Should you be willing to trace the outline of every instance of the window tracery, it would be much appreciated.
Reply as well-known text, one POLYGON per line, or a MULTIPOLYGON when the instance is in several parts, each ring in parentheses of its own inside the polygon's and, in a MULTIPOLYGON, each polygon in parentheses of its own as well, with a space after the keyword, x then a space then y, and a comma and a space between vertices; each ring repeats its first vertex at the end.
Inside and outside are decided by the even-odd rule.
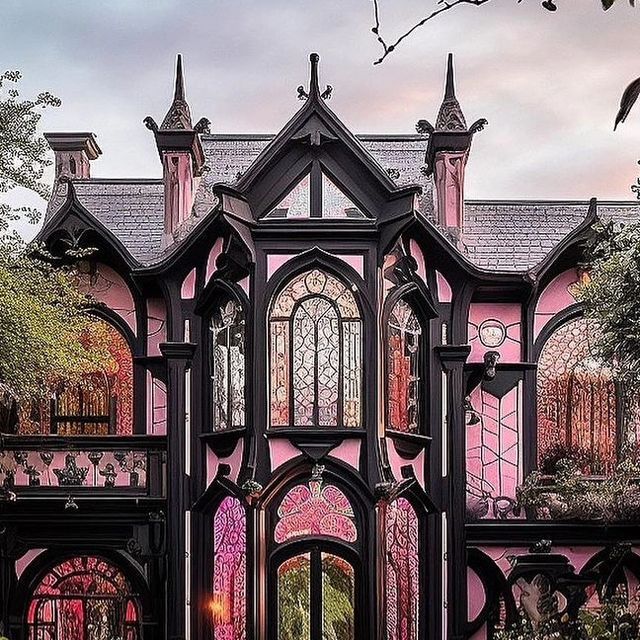
POLYGON ((618 420, 616 389, 611 368, 597 358, 593 346, 597 336, 597 328, 590 319, 578 318, 563 325, 554 332, 545 344, 539 357, 537 380, 538 459, 540 468, 545 469, 556 459, 562 457, 575 459, 582 467, 586 474, 606 474, 612 471, 617 461, 618 435, 618 420))
POLYGON ((403 299, 396 301, 388 320, 387 347, 387 367, 388 429, 406 433, 418 433, 420 429, 420 368, 422 328, 412 307, 403 299))
POLYGON ((359 427, 361 418, 362 330, 359 310, 354 296, 344 283, 332 275, 319 269, 313 269, 294 277, 275 299, 270 315, 270 401, 272 426, 329 427, 359 427))
POLYGON ((212 335, 211 374, 213 389, 212 395, 213 413, 213 431, 229 429, 245 427, 245 321, 241 306, 235 300, 226 300, 214 313, 210 325, 212 335))

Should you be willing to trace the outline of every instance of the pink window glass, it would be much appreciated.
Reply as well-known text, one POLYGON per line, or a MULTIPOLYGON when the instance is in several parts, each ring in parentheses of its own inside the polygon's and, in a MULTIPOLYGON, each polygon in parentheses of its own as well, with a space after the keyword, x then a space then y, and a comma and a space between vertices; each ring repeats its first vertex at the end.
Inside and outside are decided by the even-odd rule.
POLYGON ((388 373, 388 427, 393 430, 406 433, 417 433, 420 427, 419 422, 420 348, 421 328, 418 320, 411 306, 403 300, 399 300, 393 308, 388 321, 388 357, 387 361, 388 373))
POLYGON ((420 596, 419 573, 419 530, 417 514, 406 498, 399 498, 386 507, 384 528, 385 544, 386 620, 387 640, 417 640, 419 631, 419 608, 420 596))
POLYGON ((357 531, 353 509, 348 499, 340 489, 333 485, 311 480, 308 484, 301 484, 290 489, 283 499, 277 511, 278 521, 275 528, 274 538, 277 543, 282 543, 291 539, 307 536, 326 536, 336 538, 351 543, 357 541, 357 531))
POLYGON ((100 558, 92 556, 78 556, 62 562, 49 571, 36 587, 28 607, 27 623, 29 640, 53 639, 76 640, 110 640, 116 637, 126 640, 139 640, 140 636, 138 604, 128 581, 120 569, 100 558))
POLYGON ((323 427, 359 427, 361 423, 362 332, 359 309, 351 289, 343 282, 332 275, 315 268, 293 278, 274 300, 270 314, 269 332, 270 358, 270 426, 323 427))
POLYGON ((539 468, 544 472, 553 473, 555 461, 564 458, 574 459, 585 473, 597 475, 612 473, 617 460, 617 405, 616 390, 611 369, 595 355, 594 343, 597 338, 597 328, 590 319, 580 318, 563 325, 552 334, 545 344, 539 358, 537 380, 538 458, 539 468))
POLYGON ((244 507, 238 499, 233 497, 226 497, 220 504, 214 517, 214 547, 213 594, 209 605, 214 631, 214 640, 246 640, 246 516, 244 507))

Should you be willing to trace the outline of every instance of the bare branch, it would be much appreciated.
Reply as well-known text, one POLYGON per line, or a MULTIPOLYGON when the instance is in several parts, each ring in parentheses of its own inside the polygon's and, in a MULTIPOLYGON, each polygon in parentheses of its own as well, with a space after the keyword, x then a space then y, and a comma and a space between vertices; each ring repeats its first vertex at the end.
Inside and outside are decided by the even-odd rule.
POLYGON ((376 36, 383 50, 383 55, 373 64, 380 64, 388 55, 394 51, 401 42, 429 21, 452 8, 465 4, 468 5, 481 6, 491 0, 437 0, 438 7, 415 24, 393 42, 389 44, 380 33, 380 23, 379 0, 373 0, 375 25, 371 30, 376 36))

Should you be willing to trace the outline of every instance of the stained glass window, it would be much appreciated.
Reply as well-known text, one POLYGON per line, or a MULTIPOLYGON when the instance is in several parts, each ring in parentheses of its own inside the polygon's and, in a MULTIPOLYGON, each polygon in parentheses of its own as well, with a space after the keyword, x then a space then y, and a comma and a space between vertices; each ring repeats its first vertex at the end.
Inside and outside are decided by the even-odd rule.
POLYGON ((53 382, 50 400, 23 406, 20 417, 20 434, 54 433, 65 435, 106 435, 110 434, 129 435, 133 433, 133 363, 131 351, 127 341, 117 329, 107 322, 95 319, 87 328, 81 337, 81 342, 86 351, 102 354, 100 367, 82 374, 79 380, 58 380, 53 382))
POLYGON ((311 640, 311 553, 305 553, 293 557, 287 560, 280 565, 277 572, 278 578, 278 640, 311 640))
POLYGON ((246 515, 242 503, 235 497, 226 497, 220 504, 214 517, 214 548, 213 593, 210 605, 214 631, 214 640, 245 640, 246 636, 246 515))
POLYGON ((213 394, 213 431, 245 427, 245 323, 241 306, 236 301, 228 300, 216 310, 211 321, 210 329, 212 333, 212 348, 211 367, 213 394))
POLYGON ((420 343, 422 330, 416 314, 406 301, 400 299, 393 307, 388 323, 388 357, 387 361, 388 371, 388 425, 390 429, 406 433, 417 433, 420 428, 419 392, 420 382, 420 343))
POLYGON ((563 458, 573 458, 582 468, 583 472, 591 474, 606 474, 612 472, 617 460, 617 402, 615 385, 611 369, 595 355, 593 346, 597 336, 597 327, 590 319, 580 318, 565 324, 555 331, 545 344, 538 361, 537 388, 538 453, 539 466, 543 471, 552 472, 554 461, 563 458))
POLYGON ((138 603, 128 581, 121 570, 105 560, 92 556, 80 556, 60 563, 48 572, 35 589, 27 610, 28 640, 112 640, 117 637, 126 640, 139 640, 140 636, 138 603))
POLYGON ((333 537, 353 544, 357 539, 357 532, 353 509, 347 497, 337 486, 316 481, 312 481, 307 484, 300 484, 290 489, 283 499, 277 511, 278 521, 275 528, 274 538, 277 543, 282 543, 288 540, 300 537, 319 535, 333 537))
POLYGON ((362 346, 360 313, 352 291, 341 281, 318 268, 297 275, 277 296, 272 307, 270 317, 270 398, 272 426, 327 427, 359 427, 361 419, 361 392, 362 346))
POLYGON ((419 614, 420 596, 419 573, 419 530, 417 514, 407 499, 399 498, 386 507, 384 528, 385 544, 386 620, 387 640, 417 640, 419 631, 419 614))
POLYGON ((355 640, 355 632, 354 603, 355 597, 355 577, 353 567, 344 559, 329 553, 321 553, 322 577, 322 640, 355 640))

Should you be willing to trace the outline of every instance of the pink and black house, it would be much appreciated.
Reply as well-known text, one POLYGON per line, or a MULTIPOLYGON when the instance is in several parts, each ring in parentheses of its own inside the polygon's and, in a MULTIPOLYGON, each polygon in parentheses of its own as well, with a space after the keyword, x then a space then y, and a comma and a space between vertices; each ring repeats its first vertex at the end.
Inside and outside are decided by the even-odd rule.
POLYGON ((46 136, 55 153, 56 181, 40 239, 54 255, 73 247, 96 249, 79 263, 84 288, 96 298, 96 334, 86 337, 109 345, 113 365, 79 385, 58 384, 45 404, 23 410, 0 438, 0 619, 10 640, 234 640, 487 639, 518 614, 524 585, 544 583, 567 609, 585 603, 597 574, 616 562, 615 584, 631 593, 640 578, 638 526, 562 520, 521 509, 515 492, 526 476, 565 451, 580 451, 587 475, 607 476, 624 446, 636 442, 636 425, 622 415, 618 388, 609 368, 592 355, 594 330, 576 298, 585 246, 596 220, 636 221, 640 207, 630 202, 465 201, 464 176, 473 138, 487 122, 468 125, 456 97, 451 57, 448 64, 445 95, 434 126, 422 119, 412 135, 353 135, 327 106, 331 89, 321 90, 314 53, 309 88, 298 89, 303 106, 276 136, 211 134, 206 118, 193 125, 179 58, 174 100, 161 125, 147 117, 162 163, 162 179, 101 179, 90 176, 91 163, 101 152, 92 133, 53 133, 46 136))

